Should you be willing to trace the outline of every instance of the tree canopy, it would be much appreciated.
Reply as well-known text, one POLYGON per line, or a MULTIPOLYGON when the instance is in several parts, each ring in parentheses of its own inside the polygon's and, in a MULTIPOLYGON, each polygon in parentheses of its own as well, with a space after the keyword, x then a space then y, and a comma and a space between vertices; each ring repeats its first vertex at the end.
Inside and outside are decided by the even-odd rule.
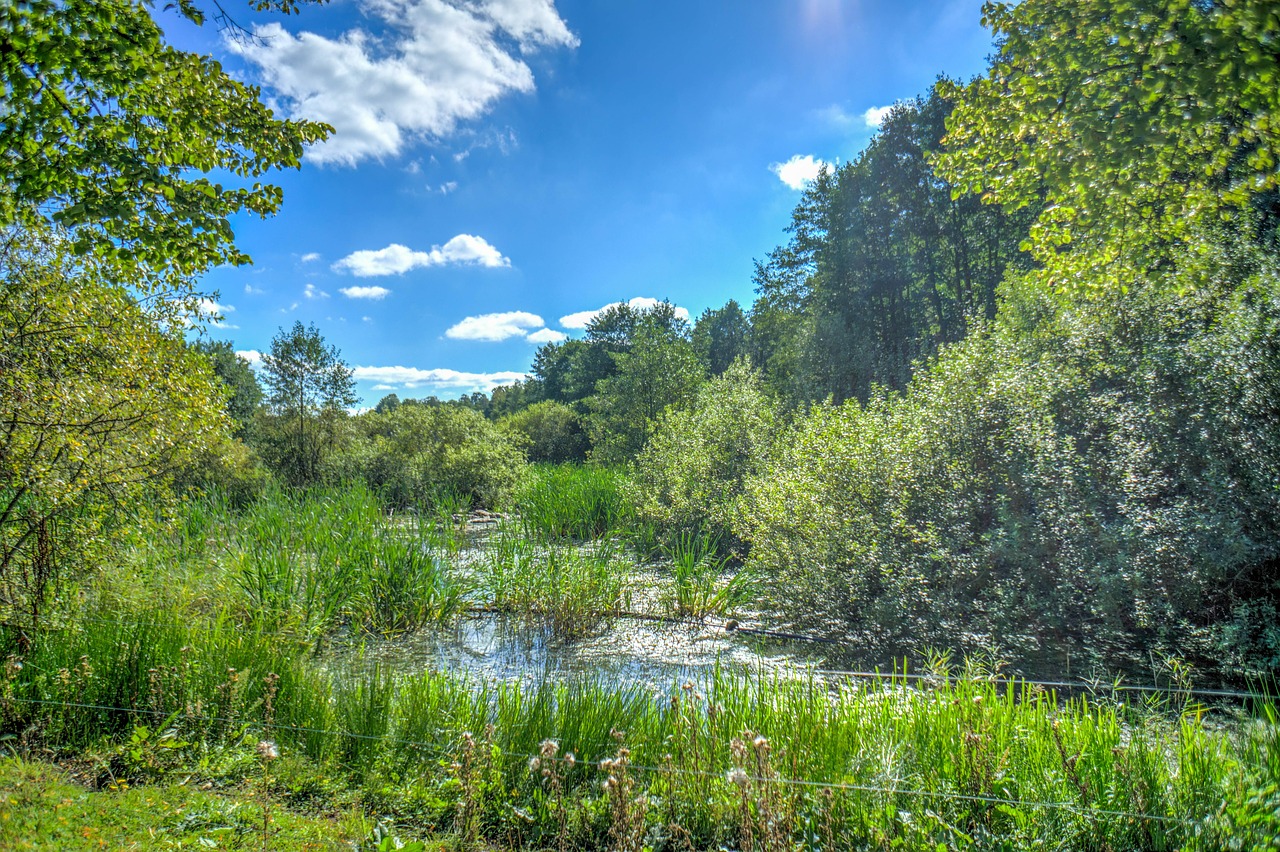
POLYGON ((948 121, 947 150, 936 158, 956 194, 972 193, 1012 210, 1046 202, 1027 244, 1063 290, 1120 282, 1128 268, 1151 266, 1187 239, 1194 222, 1238 217, 1257 193, 1280 187, 1280 11, 1271 0, 1026 0, 1020 3, 988 2, 982 17, 1000 45, 987 76, 962 87, 944 83, 943 92, 958 102, 948 121))
MULTIPOLYGON (((144 267, 150 273, 130 282, 136 286, 155 285, 157 271, 181 285, 214 265, 249 261, 235 245, 229 217, 244 210, 266 216, 275 213, 283 200, 280 188, 254 180, 275 168, 298 167, 305 144, 323 139, 331 129, 319 123, 276 119, 256 88, 230 77, 214 59, 175 49, 167 44, 148 3, 140 0, 17 0, 0 5, 0 84, 0 227, 50 221, 74 233, 74 248, 129 268, 144 267), (222 172, 243 183, 225 187, 213 174, 222 172)), ((205 16, 192 0, 182 0, 172 8, 199 24, 205 16)), ((255 8, 295 11, 295 0, 253 0, 255 8)))

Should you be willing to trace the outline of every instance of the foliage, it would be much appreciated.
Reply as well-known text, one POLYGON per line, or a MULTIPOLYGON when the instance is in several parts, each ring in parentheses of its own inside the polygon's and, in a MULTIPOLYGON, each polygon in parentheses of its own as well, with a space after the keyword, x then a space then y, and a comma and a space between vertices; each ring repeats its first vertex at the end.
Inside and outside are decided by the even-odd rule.
POLYGON ((999 645, 1028 658, 1097 657, 1109 665, 1134 664, 1156 648, 1180 656, 1232 659, 1235 666, 1262 662, 1241 657, 1248 647, 1224 647, 1224 629, 1246 608, 1275 601, 1273 566, 1280 553, 1276 422, 1280 289, 1272 261, 1248 248, 1230 250, 1203 244, 1165 281, 1133 282, 1131 291, 1081 306, 1061 303, 1033 276, 1010 286, 1000 322, 945 352, 903 395, 813 409, 767 470, 750 485, 741 530, 751 542, 751 562, 790 619, 891 647, 999 645))
POLYGON ((774 390, 797 403, 833 396, 837 402, 853 397, 865 400, 875 385, 901 390, 909 381, 916 362, 933 354, 941 344, 961 340, 974 322, 995 316, 996 287, 1007 269, 1021 264, 1016 247, 1024 239, 1031 212, 1008 216, 974 196, 959 194, 930 167, 929 158, 939 149, 951 103, 934 91, 927 97, 896 105, 866 149, 855 159, 833 171, 825 170, 808 186, 792 217, 790 242, 774 251, 757 269, 758 300, 753 310, 758 363, 774 390))
MULTIPOLYGON (((639 795, 651 802, 644 818, 656 838, 685 837, 695 849, 730 846, 748 832, 778 848, 832 848, 832 836, 862 845, 1162 848, 1225 844, 1233 827, 1265 832, 1265 788, 1250 787, 1248 778, 1264 780, 1276 757, 1265 714, 1233 736, 1203 722, 1197 709, 1169 716, 1104 695, 1063 697, 1026 684, 1001 684, 984 668, 936 672, 937 678, 914 683, 898 676, 864 683, 750 675, 721 670, 668 695, 610 688, 592 681, 481 684, 430 671, 394 679, 377 668, 321 672, 265 635, 135 614, 134 623, 59 630, 7 675, 2 733, 23 731, 43 748, 94 747, 133 735, 140 717, 170 719, 175 736, 192 743, 190 763, 179 770, 189 782, 209 777, 211 766, 196 756, 243 753, 269 722, 282 766, 302 762, 364 785, 363 802, 384 818, 408 816, 466 833, 469 817, 482 842, 496 846, 602 848, 610 832, 607 783, 624 745, 639 795), (560 791, 552 796, 541 770, 550 762, 560 791), (743 780, 752 798, 742 820, 743 780)), ((22 785, 0 803, 19 820, 29 820, 32 786, 22 785)))
POLYGON ((605 539, 579 546, 556 541, 540 542, 506 530, 485 548, 478 570, 479 593, 487 606, 495 610, 525 615, 559 639, 574 639, 592 635, 610 618, 624 608, 627 598, 628 569, 626 556, 613 541, 605 539))
POLYGON ((1014 210, 1046 200, 1028 244, 1058 289, 1080 292, 1128 284, 1125 276, 1158 263, 1195 231, 1221 216, 1239 217, 1256 194, 1280 187, 1280 57, 1274 47, 1280 36, 1280 19, 1270 1, 1206 2, 1191 0, 1086 0, 1070 3, 1038 0, 1018 3, 986 3, 982 16, 1000 45, 987 76, 962 87, 943 86, 958 103, 948 122, 948 152, 938 156, 940 170, 957 188, 1014 210))
MULTIPOLYGON (((188 277, 223 263, 244 264, 249 258, 234 246, 230 217, 244 211, 267 216, 277 211, 282 197, 279 187, 257 183, 227 188, 207 176, 216 171, 248 182, 276 168, 299 166, 304 145, 323 139, 331 129, 313 122, 277 120, 257 90, 230 77, 213 58, 180 51, 167 44, 148 4, 137 0, 25 0, 0 6, 0 31, 5 32, 0 74, 6 94, 0 112, 0 227, 53 222, 74 232, 77 250, 90 251, 126 270, 174 271, 179 277, 165 279, 184 288, 188 277)), ((187 19, 200 24, 204 14, 186 0, 175 7, 187 19)), ((293 11, 294 0, 265 0, 255 6, 293 11)), ((137 285, 156 283, 157 278, 127 274, 137 285)))
POLYGON ((263 391, 249 362, 235 352, 231 343, 226 341, 198 340, 192 345, 193 349, 208 359, 215 374, 228 389, 229 394, 226 404, 226 413, 233 423, 233 437, 245 440, 253 424, 254 416, 263 400, 263 391))
POLYGON ((544 399, 501 419, 499 425, 513 435, 519 436, 530 461, 555 463, 580 462, 585 459, 587 450, 587 438, 577 413, 567 404, 544 399))
POLYGON ((778 427, 774 406, 761 387, 760 376, 741 358, 720 377, 703 384, 690 406, 666 411, 658 420, 652 437, 636 460, 625 490, 639 523, 654 525, 660 539, 672 544, 683 535, 711 534, 727 548, 732 546, 731 531, 746 481, 764 470, 778 427))
POLYGON ((126 288, 113 282, 108 272, 93 260, 73 261, 58 234, 10 231, 0 234, 0 415, 4 425, 0 433, 0 612, 22 612, 34 623, 58 579, 74 569, 90 569, 109 549, 109 539, 116 522, 140 514, 150 487, 219 438, 227 427, 221 413, 225 395, 205 360, 186 347, 178 332, 159 326, 126 288))
POLYGON ((293 485, 313 485, 321 481, 322 465, 335 446, 340 422, 346 418, 345 408, 356 403, 352 372, 342 360, 336 346, 326 346, 316 326, 304 327, 300 321, 289 330, 281 330, 272 340, 270 353, 263 355, 264 381, 268 391, 268 405, 276 420, 273 432, 265 437, 272 466, 285 481, 293 485))
POLYGON ((749 320, 738 303, 732 299, 719 309, 708 308, 699 317, 692 330, 692 341, 696 354, 708 374, 713 377, 721 375, 739 358, 748 355, 751 329, 749 320))
POLYGON ((722 548, 717 537, 686 532, 678 536, 672 544, 665 549, 670 562, 672 582, 669 594, 664 602, 668 610, 677 617, 701 620, 710 615, 724 616, 750 601, 753 592, 748 574, 743 571, 728 573, 729 558, 719 555, 722 548))
POLYGON ((360 475, 388 504, 400 507, 429 505, 448 495, 456 495, 468 503, 491 507, 502 506, 513 496, 525 473, 525 456, 512 438, 477 412, 455 405, 402 405, 385 413, 367 412, 354 420, 369 442, 367 459, 354 467, 353 474, 360 475))
POLYGON ((688 336, 687 324, 669 319, 655 309, 638 314, 633 327, 626 330, 626 344, 610 342, 611 336, 599 335, 606 349, 617 370, 596 383, 595 394, 588 402, 589 412, 587 423, 592 445, 591 457, 596 463, 615 464, 629 460, 639 453, 651 433, 657 417, 669 406, 680 406, 690 399, 702 379, 702 373, 688 336))

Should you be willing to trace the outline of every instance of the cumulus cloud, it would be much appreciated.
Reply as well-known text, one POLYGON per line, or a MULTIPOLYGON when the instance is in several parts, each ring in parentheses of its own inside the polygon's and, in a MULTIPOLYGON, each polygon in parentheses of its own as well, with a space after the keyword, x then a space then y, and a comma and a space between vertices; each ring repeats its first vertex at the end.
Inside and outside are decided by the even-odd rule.
MULTIPOLYGON (((626 302, 613 302, 596 309, 577 312, 561 317, 559 321, 562 327, 573 329, 584 329, 600 314, 612 307, 620 306, 624 304, 638 310, 649 310, 660 304, 660 300, 649 297, 635 297, 626 302)), ((690 317, 688 310, 675 305, 674 310, 676 317, 688 321, 690 317)))
POLYGON ((867 129, 878 129, 893 109, 894 105, 879 107, 872 107, 866 110, 862 115, 863 121, 867 129))
POLYGON ((265 293, 263 289, 254 287, 250 284, 246 282, 244 289, 245 294, 250 295, 261 295, 265 293))
POLYGON ((543 328, 527 335, 526 340, 530 342, 539 344, 560 342, 566 339, 567 335, 559 331, 548 328, 543 328))
POLYGON ((441 246, 435 246, 429 251, 414 250, 400 244, 393 243, 382 249, 355 251, 332 265, 333 271, 350 273, 358 277, 369 277, 402 274, 413 269, 445 265, 477 265, 487 267, 510 267, 510 260, 484 239, 475 235, 459 234, 441 246))
POLYGON ((770 170, 775 173, 782 182, 792 189, 798 190, 803 188, 806 182, 813 180, 827 163, 810 155, 794 155, 784 163, 774 163, 770 165, 770 170))
POLYGON ((535 86, 533 73, 523 57, 541 49, 574 48, 580 43, 559 15, 552 0, 367 0, 361 5, 381 34, 355 28, 333 39, 310 32, 291 33, 277 22, 255 27, 255 39, 227 39, 227 47, 258 67, 264 81, 280 96, 289 116, 326 122, 336 128, 332 138, 309 149, 307 158, 320 163, 353 165, 363 159, 393 157, 417 139, 448 137, 460 123, 486 114, 505 94, 533 92, 535 86))
POLYGON ((300 262, 305 263, 313 262, 319 260, 322 256, 317 252, 309 252, 300 256, 300 262))
POLYGON ((453 339, 488 341, 494 342, 527 335, 528 330, 542 328, 545 324, 540 316, 528 312, 514 311, 467 317, 447 330, 444 336, 453 339))
POLYGON ((353 299, 362 299, 381 300, 391 293, 389 289, 379 286, 354 286, 350 287, 344 287, 339 290, 343 295, 353 299))
POLYGON ((235 354, 248 362, 253 367, 259 367, 262 362, 262 353, 256 350, 236 350, 235 354))
POLYGON ((329 294, 325 291, 317 289, 314 284, 309 283, 305 285, 303 296, 308 299, 325 299, 329 298, 329 294))
POLYGON ((524 373, 512 372, 474 373, 445 369, 423 369, 399 366, 358 366, 353 369, 354 378, 373 382, 395 388, 415 389, 426 386, 442 389, 480 389, 487 392, 500 385, 522 381, 528 376, 524 373))

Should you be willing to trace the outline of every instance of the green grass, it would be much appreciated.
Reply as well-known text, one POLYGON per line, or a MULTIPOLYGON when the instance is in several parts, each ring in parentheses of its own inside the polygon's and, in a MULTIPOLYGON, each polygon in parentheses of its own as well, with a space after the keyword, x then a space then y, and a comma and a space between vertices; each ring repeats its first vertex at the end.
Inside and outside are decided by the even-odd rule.
POLYGON ((624 531, 630 515, 620 488, 623 474, 617 469, 595 465, 532 465, 531 475, 516 501, 523 529, 528 537, 538 539, 569 539, 581 541, 609 536, 624 531))
POLYGON ((645 817, 659 833, 676 824, 700 847, 725 846, 815 843, 825 830, 866 845, 1085 848, 1175 849, 1250 831, 1263 838, 1276 827, 1264 815, 1278 776, 1274 708, 1230 729, 1208 724, 1194 705, 1178 715, 1081 697, 1066 699, 1030 686, 1004 687, 976 672, 916 688, 895 680, 874 687, 718 672, 710 682, 660 696, 591 682, 482 685, 436 673, 397 678, 375 668, 357 673, 321 672, 275 639, 220 626, 193 628, 155 614, 135 626, 75 628, 45 634, 19 670, 9 666, 0 699, 4 735, 67 755, 128 749, 145 727, 144 745, 169 731, 173 773, 208 773, 218 754, 232 754, 260 736, 278 742, 285 756, 346 779, 383 813, 421 825, 449 828, 466 809, 486 837, 585 847, 605 844, 611 818, 600 761, 627 747, 634 781, 653 804, 645 817), (549 739, 557 744, 552 779, 529 767, 549 739), (485 766, 462 779, 459 754, 468 741, 485 766))
MULTIPOLYGON (((8 850, 78 850, 227 849, 262 850, 263 800, 239 791, 220 793, 201 791, 194 784, 168 783, 157 786, 133 787, 126 782, 95 791, 72 781, 65 773, 52 765, 0 758, 0 848, 8 850)), ((273 802, 269 807, 268 840, 270 849, 349 851, 370 832, 359 815, 333 817, 297 814, 273 802)))
POLYGON ((594 632, 614 613, 627 605, 627 582, 632 569, 626 554, 613 540, 605 539, 582 545, 556 541, 538 542, 513 529, 498 533, 487 542, 477 565, 478 600, 491 609, 529 615, 547 624, 558 637, 577 638, 594 632))

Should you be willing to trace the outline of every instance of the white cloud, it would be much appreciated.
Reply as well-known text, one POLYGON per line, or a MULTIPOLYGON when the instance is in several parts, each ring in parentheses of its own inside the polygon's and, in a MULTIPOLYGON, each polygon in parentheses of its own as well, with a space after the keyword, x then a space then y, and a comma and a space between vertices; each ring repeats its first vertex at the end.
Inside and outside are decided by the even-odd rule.
POLYGON ((863 122, 868 129, 878 129, 892 110, 895 105, 890 105, 881 107, 872 107, 866 110, 862 115, 863 122))
POLYGON ((446 195, 456 190, 458 186, 457 181, 448 181, 438 187, 436 191, 443 195, 446 195))
POLYGON ((314 284, 309 283, 305 285, 303 296, 308 299, 325 299, 329 298, 329 294, 325 291, 317 289, 314 284))
POLYGON ((321 257, 320 253, 316 252, 309 252, 300 256, 300 262, 305 263, 313 262, 319 260, 321 257))
POLYGON ((416 268, 456 264, 470 264, 488 267, 510 267, 510 261, 482 237, 459 233, 442 246, 435 246, 429 251, 419 251, 394 243, 382 249, 356 251, 334 263, 332 269, 338 272, 348 272, 358 277, 368 277, 400 274, 416 268))
POLYGON ((361 318, 362 322, 369 323, 373 321, 371 317, 367 316, 362 316, 361 318))
POLYGON ((254 287, 250 284, 246 283, 244 289, 245 294, 250 295, 261 295, 265 293, 264 289, 254 287))
POLYGON ((354 286, 348 287, 340 288, 339 292, 348 297, 354 299, 364 299, 381 300, 391 293, 389 289, 379 286, 354 286))
POLYGON ((208 321, 212 327, 223 329, 238 329, 238 325, 231 324, 225 321, 225 315, 234 312, 236 308, 230 305, 222 305, 210 298, 202 298, 197 302, 196 319, 203 321, 208 321))
POLYGON ((782 182, 792 189, 798 190, 803 188, 806 183, 814 179, 823 167, 829 165, 825 161, 815 158, 811 155, 794 155, 784 163, 774 163, 770 165, 770 170, 776 174, 782 182))
POLYGON ((327 122, 336 129, 331 139, 308 149, 307 157, 321 163, 352 165, 363 159, 393 157, 417 139, 447 137, 460 123, 486 114, 500 98, 512 92, 531 93, 535 88, 533 73, 522 57, 542 48, 575 47, 580 43, 557 13, 553 0, 366 0, 361 6, 385 33, 375 34, 356 28, 334 40, 311 32, 290 33, 278 22, 255 27, 253 39, 227 40, 227 47, 259 67, 264 81, 280 95, 290 116, 327 122))
POLYGON ((566 339, 567 335, 559 331, 548 328, 543 328, 539 330, 531 333, 526 336, 527 341, 540 344, 545 343, 553 343, 562 341, 566 339))
POLYGON ((528 312, 514 311, 467 317, 446 331, 445 336, 452 339, 474 340, 495 342, 515 337, 525 336, 528 330, 542 328, 545 323, 541 317, 528 312))
POLYGON ((479 389, 488 391, 497 386, 524 380, 528 375, 517 372, 472 373, 446 369, 423 369, 399 366, 378 367, 374 366, 356 366, 352 372, 357 380, 373 381, 383 385, 413 389, 425 386, 447 389, 479 389))
POLYGON ((259 367, 262 362, 262 353, 256 350, 236 350, 235 354, 244 359, 253 367, 259 367))
MULTIPOLYGON (((626 304, 636 310, 649 310, 660 304, 660 300, 649 297, 635 297, 626 302, 615 302, 607 304, 597 309, 578 312, 561 317, 559 321, 562 327, 573 329, 584 329, 600 314, 609 308, 626 304)), ((688 321, 690 317, 688 310, 682 307, 674 306, 674 312, 677 317, 688 321)))

